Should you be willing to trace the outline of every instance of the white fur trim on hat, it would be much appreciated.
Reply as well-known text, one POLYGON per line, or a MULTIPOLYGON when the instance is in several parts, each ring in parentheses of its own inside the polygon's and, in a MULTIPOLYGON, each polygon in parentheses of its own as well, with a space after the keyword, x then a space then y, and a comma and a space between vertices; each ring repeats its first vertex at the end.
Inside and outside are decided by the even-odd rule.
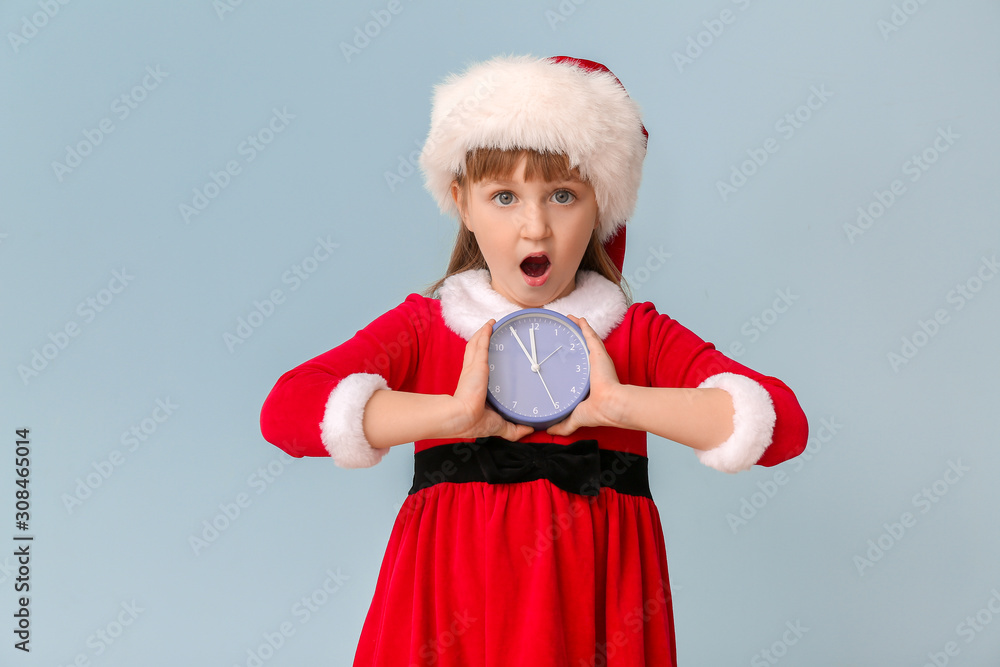
POLYGON ((589 71, 576 64, 528 56, 500 56, 472 66, 460 75, 451 75, 435 88, 430 131, 419 160, 429 189, 443 212, 459 216, 449 190, 456 175, 464 172, 467 152, 475 148, 530 149, 567 155, 571 168, 579 167, 580 175, 594 187, 601 221, 599 240, 603 243, 631 216, 636 202, 646 145, 639 108, 609 71, 589 71))
POLYGON ((734 407, 734 431, 727 440, 710 450, 695 450, 699 459, 703 464, 728 473, 734 473, 750 469, 760 458, 771 442, 776 417, 771 396, 759 383, 748 377, 731 373, 721 373, 708 377, 698 388, 721 388, 731 395, 734 407))
POLYGON ((380 462, 390 448, 373 448, 365 437, 363 429, 363 415, 366 404, 376 390, 389 388, 384 378, 378 374, 356 373, 344 377, 331 392, 328 398, 323 418, 320 424, 322 442, 337 465, 344 468, 358 468, 371 467, 380 462))
MULTIPOLYGON (((447 327, 467 341, 491 318, 498 321, 521 307, 511 302, 492 288, 490 272, 486 269, 464 271, 448 277, 439 290, 442 316, 447 327)), ((624 294, 620 288, 597 272, 582 270, 577 272, 575 289, 567 295, 542 307, 565 315, 569 314, 586 319, 602 341, 621 323, 627 310, 624 294)))

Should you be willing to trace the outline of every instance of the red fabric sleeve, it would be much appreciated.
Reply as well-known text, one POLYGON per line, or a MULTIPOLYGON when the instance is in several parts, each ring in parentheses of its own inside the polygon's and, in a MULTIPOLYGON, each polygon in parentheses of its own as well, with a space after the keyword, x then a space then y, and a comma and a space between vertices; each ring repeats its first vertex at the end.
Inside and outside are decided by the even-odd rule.
POLYGON ((697 387, 709 377, 722 373, 731 373, 752 379, 762 386, 771 398, 775 415, 775 422, 770 443, 756 465, 772 466, 799 455, 805 448, 808 435, 808 425, 806 417, 791 389, 779 379, 761 374, 731 359, 668 316, 657 313, 652 303, 635 304, 630 310, 632 321, 630 336, 631 358, 637 367, 630 369, 635 379, 643 378, 645 386, 664 387, 697 387))
POLYGON ((427 298, 411 293, 403 303, 373 321, 344 343, 282 374, 264 402, 260 417, 263 438, 293 456, 330 456, 321 437, 321 425, 330 394, 345 377, 357 373, 377 374, 385 379, 389 388, 407 390, 416 373, 421 337, 428 332, 431 314, 427 298))

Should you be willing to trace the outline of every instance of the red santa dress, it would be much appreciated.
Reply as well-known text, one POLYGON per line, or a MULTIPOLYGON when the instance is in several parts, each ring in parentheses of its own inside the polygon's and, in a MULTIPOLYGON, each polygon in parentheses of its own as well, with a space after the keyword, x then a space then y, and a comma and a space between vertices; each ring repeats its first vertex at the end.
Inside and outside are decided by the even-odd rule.
MULTIPOLYGON (((596 496, 573 493, 544 478, 515 483, 452 480, 444 466, 433 479, 417 479, 395 520, 354 660, 355 667, 469 666, 628 667, 676 665, 674 627, 664 539, 657 507, 649 495, 602 485, 596 496)), ((449 277, 436 300, 414 294, 355 334, 350 340, 282 375, 260 413, 263 436, 293 456, 331 456, 338 465, 349 468, 374 466, 390 450, 371 447, 361 427, 364 405, 379 388, 431 394, 452 394, 457 386, 468 338, 490 318, 498 319, 519 308, 491 288, 488 270, 473 270, 449 277)), ((734 432, 726 442, 707 452, 694 450, 704 464, 731 473, 757 465, 772 466, 800 454, 806 445, 807 421, 792 391, 782 382, 738 364, 646 302, 627 307, 621 289, 595 272, 579 271, 575 291, 545 307, 586 319, 605 343, 621 383, 654 387, 722 387, 734 401, 734 432)), ((569 444, 594 439, 615 472, 627 469, 626 461, 646 461, 646 432, 603 427, 581 429, 565 438, 536 431, 519 442, 569 444)), ((471 451, 482 441, 424 440, 415 442, 415 455, 435 447, 471 451)))

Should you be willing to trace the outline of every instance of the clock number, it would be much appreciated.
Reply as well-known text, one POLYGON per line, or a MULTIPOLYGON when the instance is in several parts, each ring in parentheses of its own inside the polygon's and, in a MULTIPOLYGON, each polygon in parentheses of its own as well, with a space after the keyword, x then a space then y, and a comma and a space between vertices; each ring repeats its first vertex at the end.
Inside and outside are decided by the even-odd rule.
POLYGON ((498 343, 496 346, 497 351, 503 351, 504 347, 502 343, 498 343))
POLYGON ((579 372, 581 371, 581 367, 580 365, 576 365, 576 371, 579 372))
POLYGON ((500 391, 500 386, 495 384, 494 393, 499 393, 500 391))
POLYGON ((538 409, 539 408, 535 407, 533 409, 533 414, 537 415, 538 413, 538 409))
POLYGON ((495 367, 494 364, 489 364, 489 367, 490 371, 494 371, 495 367))
POLYGON ((516 407, 517 401, 515 401, 517 400, 513 401, 513 403, 512 407, 516 407))
POLYGON ((576 349, 575 343, 571 343, 570 346, 570 350, 572 351, 576 349))
POLYGON ((575 386, 570 388, 570 391, 575 394, 577 393, 577 390, 575 386))
POLYGON ((559 402, 555 402, 555 409, 559 410, 558 409, 560 408, 560 404, 559 402))
POLYGON ((539 330, 540 324, 541 323, 535 322, 534 323, 530 323, 530 328, 535 330, 539 330))

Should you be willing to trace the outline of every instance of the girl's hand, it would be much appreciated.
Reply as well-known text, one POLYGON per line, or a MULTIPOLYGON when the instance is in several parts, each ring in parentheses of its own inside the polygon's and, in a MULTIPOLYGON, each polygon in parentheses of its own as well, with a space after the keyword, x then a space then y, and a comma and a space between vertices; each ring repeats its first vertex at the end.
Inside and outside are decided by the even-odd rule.
POLYGON ((489 377, 488 360, 489 341, 495 319, 490 319, 467 343, 461 374, 454 395, 457 414, 454 437, 467 438, 476 438, 496 435, 511 441, 515 441, 533 432, 533 428, 527 425, 520 425, 509 422, 486 404, 489 377))
POLYGON ((621 386, 612 360, 600 338, 585 319, 567 315, 582 329, 589 351, 590 371, 590 392, 588 397, 578 405, 566 419, 550 427, 546 432, 552 435, 568 436, 581 427, 615 425, 618 411, 617 391, 621 386))

